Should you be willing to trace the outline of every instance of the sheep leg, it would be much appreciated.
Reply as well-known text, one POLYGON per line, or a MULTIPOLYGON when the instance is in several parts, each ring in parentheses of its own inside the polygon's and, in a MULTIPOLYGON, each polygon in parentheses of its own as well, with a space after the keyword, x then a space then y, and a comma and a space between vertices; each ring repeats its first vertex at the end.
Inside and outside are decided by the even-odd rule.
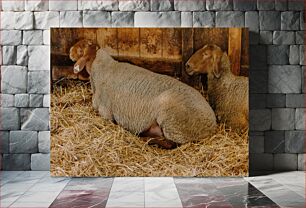
POLYGON ((110 109, 109 109, 105 107, 100 105, 98 109, 99 114, 105 119, 110 121, 116 124, 117 124, 110 109))
POLYGON ((168 140, 163 137, 163 133, 161 128, 160 128, 156 122, 148 129, 148 130, 141 133, 140 135, 145 142, 148 142, 148 144, 152 145, 156 144, 166 149, 172 149, 178 146, 177 145, 175 142, 168 140))

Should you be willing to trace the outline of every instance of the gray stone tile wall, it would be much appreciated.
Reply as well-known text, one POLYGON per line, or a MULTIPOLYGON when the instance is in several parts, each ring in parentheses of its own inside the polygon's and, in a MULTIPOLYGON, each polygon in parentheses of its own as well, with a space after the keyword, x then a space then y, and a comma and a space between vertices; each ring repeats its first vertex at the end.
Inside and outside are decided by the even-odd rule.
POLYGON ((50 131, 49 121, 50 91, 50 47, 50 27, 193 27, 250 27, 250 127, 250 172, 266 171, 305 170, 304 159, 305 153, 304 142, 305 136, 304 67, 304 0, 274 0, 269 1, 259 0, 191 0, 187 1, 177 0, 116 0, 102 1, 80 0, 59 1, 55 0, 39 0, 35 1, 18 0, 14 1, 3 1, 1 11, 1 99, 0 152, 3 163, 3 170, 48 170, 50 163, 50 131))

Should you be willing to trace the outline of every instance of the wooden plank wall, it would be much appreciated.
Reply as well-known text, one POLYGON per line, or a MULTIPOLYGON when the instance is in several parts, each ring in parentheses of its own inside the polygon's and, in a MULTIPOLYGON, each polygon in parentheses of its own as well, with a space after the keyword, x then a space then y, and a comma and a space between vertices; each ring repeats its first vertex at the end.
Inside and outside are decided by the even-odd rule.
POLYGON ((73 64, 69 59, 69 51, 71 46, 78 41, 82 39, 90 39, 111 54, 117 60, 131 63, 148 69, 155 72, 174 76, 195 87, 201 87, 201 81, 200 77, 190 77, 185 72, 185 63, 195 51, 207 44, 215 44, 221 47, 222 50, 227 51, 231 59, 234 73, 241 75, 248 76, 249 59, 248 58, 248 30, 245 28, 188 28, 84 28, 80 29, 74 28, 53 28, 51 31, 51 62, 55 69, 59 70, 65 66, 72 66, 73 64))

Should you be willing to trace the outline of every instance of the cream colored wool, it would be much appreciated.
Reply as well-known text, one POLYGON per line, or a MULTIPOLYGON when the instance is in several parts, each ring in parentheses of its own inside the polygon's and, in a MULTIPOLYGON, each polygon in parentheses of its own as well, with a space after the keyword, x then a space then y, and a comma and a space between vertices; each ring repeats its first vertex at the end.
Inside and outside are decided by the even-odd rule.
POLYGON ((98 110, 101 116, 109 120, 114 120, 121 126, 135 134, 138 134, 149 129, 156 122, 162 130, 165 138, 174 142, 181 144, 191 141, 195 141, 203 139, 210 136, 215 132, 216 124, 216 120, 214 112, 205 99, 197 90, 169 76, 157 74, 143 68, 127 63, 119 62, 115 60, 106 52, 102 49, 99 49, 92 64, 91 73, 91 82, 93 90, 93 107, 98 110))

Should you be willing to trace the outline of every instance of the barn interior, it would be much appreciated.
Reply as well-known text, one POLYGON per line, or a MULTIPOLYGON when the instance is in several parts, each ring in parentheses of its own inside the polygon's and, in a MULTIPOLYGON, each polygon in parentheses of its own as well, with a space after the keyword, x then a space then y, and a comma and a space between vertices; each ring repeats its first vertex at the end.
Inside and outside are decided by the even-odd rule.
POLYGON ((248 174, 248 129, 238 132, 229 128, 225 124, 219 123, 217 133, 211 137, 201 141, 188 143, 171 150, 166 150, 154 145, 150 145, 137 136, 132 134, 121 127, 104 119, 93 109, 91 100, 92 94, 88 75, 85 70, 77 75, 73 73, 73 63, 69 58, 70 47, 78 41, 84 39, 90 39, 101 48, 103 48, 117 60, 134 64, 157 73, 169 75, 199 90, 206 99, 207 79, 205 75, 189 77, 185 71, 185 64, 192 54, 206 44, 215 44, 228 53, 232 66, 232 71, 235 75, 248 76, 249 69, 248 46, 248 28, 92 28, 88 29, 60 28, 52 28, 51 35, 52 93, 51 98, 51 175, 56 176, 244 176, 248 174))

